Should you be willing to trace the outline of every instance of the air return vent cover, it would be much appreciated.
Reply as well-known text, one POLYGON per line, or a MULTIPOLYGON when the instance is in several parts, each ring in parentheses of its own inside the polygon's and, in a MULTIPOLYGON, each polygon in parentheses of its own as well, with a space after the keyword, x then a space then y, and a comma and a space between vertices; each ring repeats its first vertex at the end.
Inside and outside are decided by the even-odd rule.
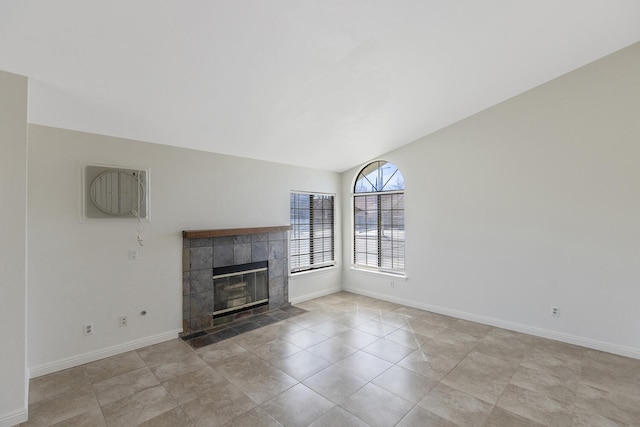
POLYGON ((149 184, 149 171, 144 169, 134 169, 94 165, 87 165, 84 172, 84 213, 86 218, 133 218, 148 219, 149 184))

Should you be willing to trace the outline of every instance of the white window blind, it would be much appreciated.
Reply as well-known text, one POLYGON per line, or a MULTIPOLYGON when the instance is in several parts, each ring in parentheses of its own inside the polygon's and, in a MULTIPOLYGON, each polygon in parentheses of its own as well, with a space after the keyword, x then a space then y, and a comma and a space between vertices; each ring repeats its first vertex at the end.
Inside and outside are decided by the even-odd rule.
POLYGON ((290 196, 290 219, 291 223, 290 242, 290 264, 291 272, 297 272, 325 267, 334 265, 335 259, 334 212, 334 196, 325 194, 302 193, 292 192, 290 196))

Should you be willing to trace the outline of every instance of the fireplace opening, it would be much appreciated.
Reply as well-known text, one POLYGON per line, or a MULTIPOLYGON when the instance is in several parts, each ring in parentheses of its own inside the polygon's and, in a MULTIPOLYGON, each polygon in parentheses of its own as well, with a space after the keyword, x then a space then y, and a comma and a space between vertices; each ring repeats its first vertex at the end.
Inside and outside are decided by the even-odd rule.
POLYGON ((268 267, 268 261, 267 261, 216 268, 213 269, 213 282, 214 288, 213 297, 214 301, 213 318, 224 316, 259 306, 268 304, 269 300, 268 267))

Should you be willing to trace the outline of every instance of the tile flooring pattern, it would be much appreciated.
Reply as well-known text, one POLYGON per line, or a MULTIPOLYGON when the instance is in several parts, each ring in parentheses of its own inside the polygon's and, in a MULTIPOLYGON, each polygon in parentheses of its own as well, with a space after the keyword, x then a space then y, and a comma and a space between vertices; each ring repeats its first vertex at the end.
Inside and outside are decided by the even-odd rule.
POLYGON ((349 293, 342 292, 297 305, 308 312, 195 350, 177 339, 31 380, 28 426, 273 426, 615 426, 640 425, 640 361, 465 321, 349 293))

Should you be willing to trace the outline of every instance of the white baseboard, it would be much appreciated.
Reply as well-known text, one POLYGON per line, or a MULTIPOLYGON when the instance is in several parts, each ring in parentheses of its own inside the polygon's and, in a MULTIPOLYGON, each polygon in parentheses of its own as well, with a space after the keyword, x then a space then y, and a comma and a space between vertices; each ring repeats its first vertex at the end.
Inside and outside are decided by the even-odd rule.
POLYGON ((298 297, 290 298, 290 304, 297 304, 309 300, 317 298, 335 293, 343 291, 342 287, 332 287, 324 290, 299 296, 298 297))
POLYGON ((30 368, 30 378, 34 378, 55 372, 81 365, 105 358, 159 343, 177 338, 179 333, 183 331, 179 329, 148 337, 136 340, 110 347, 78 355, 30 368))
POLYGON ((488 325, 554 340, 628 357, 640 359, 640 349, 628 347, 583 337, 516 323, 454 310, 443 307, 417 302, 412 300, 408 300, 357 288, 345 287, 344 291, 350 292, 404 305, 428 311, 453 317, 488 325))
POLYGON ((27 408, 23 408, 4 414, 0 414, 0 427, 10 427, 15 426, 23 422, 27 421, 28 417, 27 408))

